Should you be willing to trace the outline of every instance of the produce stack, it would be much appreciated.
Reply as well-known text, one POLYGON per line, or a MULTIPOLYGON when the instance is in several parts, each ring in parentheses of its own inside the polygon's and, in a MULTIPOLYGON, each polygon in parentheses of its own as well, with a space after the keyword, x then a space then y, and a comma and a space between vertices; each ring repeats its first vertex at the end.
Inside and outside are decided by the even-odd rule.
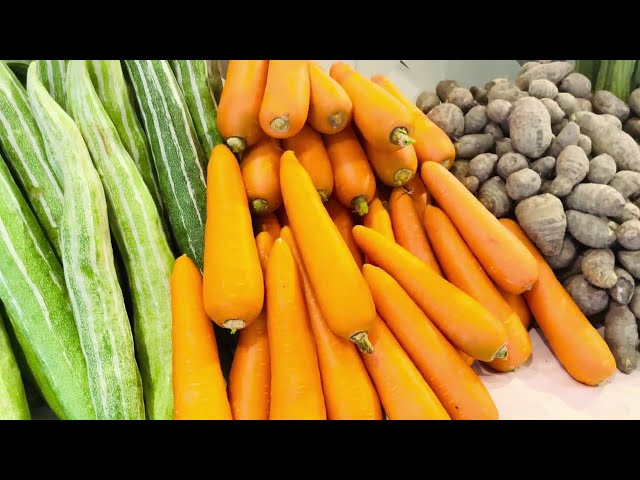
MULTIPOLYGON (((587 76, 573 71, 573 65, 567 62, 526 62, 514 82, 504 78, 495 79, 482 87, 462 88, 453 80, 439 82, 435 92, 422 92, 416 104, 455 141, 456 159, 452 171, 492 214, 500 218, 514 218, 541 252, 581 310, 596 325, 604 324, 604 335, 615 356, 619 371, 629 373, 637 367, 638 325, 640 318, 640 295, 636 295, 635 283, 640 277, 637 261, 640 248, 640 150, 635 142, 639 139, 640 89, 634 90, 624 101, 609 91, 596 88, 587 76)), ((629 92, 630 77, 614 65, 608 65, 608 71, 597 76, 599 85, 624 86, 615 91, 629 92)))

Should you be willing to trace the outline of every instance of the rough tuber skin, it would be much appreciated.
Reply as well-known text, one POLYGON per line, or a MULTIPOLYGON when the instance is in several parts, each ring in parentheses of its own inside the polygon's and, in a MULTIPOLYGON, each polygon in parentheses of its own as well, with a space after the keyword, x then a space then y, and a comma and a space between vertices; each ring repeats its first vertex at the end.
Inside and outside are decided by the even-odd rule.
POLYGON ((608 292, 612 300, 619 304, 624 305, 629 304, 635 292, 635 280, 627 271, 619 267, 615 267, 614 271, 617 276, 616 284, 608 290, 608 292))
POLYGON ((433 108, 427 115, 430 120, 434 123, 450 137, 455 138, 462 136, 464 133, 464 116, 462 111, 456 106, 450 103, 443 103, 433 108))
POLYGON ((573 71, 573 65, 568 62, 552 62, 534 66, 517 77, 516 81, 516 85, 523 90, 527 90, 531 82, 538 79, 546 79, 556 85, 573 71))
POLYGON ((584 252, 581 267, 582 272, 586 280, 594 286, 600 288, 607 289, 611 288, 616 284, 618 277, 614 270, 615 266, 615 255, 611 249, 591 249, 584 252))
POLYGON ((457 106, 464 113, 468 112, 473 106, 475 102, 471 93, 468 89, 461 87, 456 87, 449 92, 448 96, 447 101, 457 106))
POLYGON ((492 213, 495 217, 500 218, 508 214, 511 210, 512 204, 511 200, 507 194, 505 182, 498 176, 494 176, 483 183, 480 187, 478 193, 478 199, 485 207, 488 211, 492 213))
POLYGON ((511 144, 511 140, 507 138, 504 138, 504 139, 496 141, 495 149, 496 151, 496 155, 497 155, 499 159, 504 155, 508 153, 513 152, 513 148, 511 144))
POLYGON ((472 93, 473 97, 478 103, 478 104, 486 106, 488 103, 487 90, 483 88, 475 86, 470 87, 470 92, 472 93))
POLYGON ((502 123, 508 119, 513 107, 509 101, 502 99, 497 99, 490 102, 487 106, 486 114, 489 119, 494 122, 498 124, 502 123))
POLYGON ((616 129, 621 130, 622 128, 622 121, 617 117, 611 114, 603 114, 599 115, 600 118, 616 128, 616 129))
POLYGON ((578 254, 573 261, 567 268, 560 270, 556 272, 556 276, 560 282, 566 282, 570 278, 576 275, 581 275, 581 270, 582 254, 578 254))
POLYGON ((497 172, 502 179, 505 180, 513 173, 523 169, 528 168, 528 162, 525 156, 516 152, 508 152, 500 157, 497 164, 497 172))
POLYGON ((466 114, 464 118, 464 133, 469 134, 480 133, 488 123, 488 118, 486 112, 486 107, 481 105, 477 105, 469 110, 466 114))
POLYGON ((490 153, 484 153, 475 157, 469 161, 469 175, 475 176, 482 183, 488 180, 493 174, 498 158, 496 154, 490 153))
POLYGON ((488 122, 482 131, 487 134, 491 134, 496 142, 500 140, 504 139, 504 133, 501 127, 497 124, 493 122, 488 122))
POLYGON ((618 370, 625 374, 629 374, 637 368, 638 360, 638 353, 637 348, 639 340, 638 329, 635 316, 627 306, 612 303, 605 317, 604 328, 604 338, 612 353, 615 359, 618 370))
POLYGON ((604 90, 595 91, 592 101, 593 108, 596 113, 613 115, 621 121, 623 121, 627 119, 630 113, 629 107, 626 103, 611 92, 604 90))
POLYGON ((640 208, 633 203, 629 201, 627 201, 624 208, 622 213, 618 216, 613 219, 620 225, 627 221, 640 218, 640 208))
POLYGON ((616 173, 616 163, 610 155, 606 154, 601 154, 590 160, 589 165, 588 181, 592 183, 607 184, 611 181, 616 173))
POLYGON ((533 171, 539 174, 542 179, 548 179, 554 174, 555 168, 556 159, 551 156, 547 156, 539 159, 533 162, 530 167, 533 171))
POLYGON ((617 254, 618 261, 635 279, 640 279, 640 251, 634 251, 620 250, 617 254))
POLYGON ((469 174, 469 160, 463 160, 457 159, 454 163, 451 168, 451 173, 471 192, 475 194, 480 184, 479 180, 475 177, 469 174))
POLYGON ((635 115, 640 116, 640 88, 635 88, 637 89, 633 90, 629 97, 628 102, 630 109, 635 115))
POLYGON ((563 149, 556 159, 556 177, 552 183, 550 193, 560 197, 566 196, 570 193, 574 186, 582 182, 587 175, 589 170, 589 161, 586 155, 582 149, 575 145, 569 145, 563 149))
POLYGON ((522 99, 515 103, 514 107, 509 117, 509 128, 510 136, 514 149, 530 158, 539 158, 547 149, 551 143, 553 136, 551 129, 551 123, 550 116, 544 104, 539 100, 532 97, 528 97, 522 99))
POLYGON ((555 84, 550 81, 546 79, 536 79, 531 82, 528 89, 529 94, 534 97, 539 99, 546 98, 552 99, 556 97, 558 93, 558 88, 555 84))
POLYGON ((577 100, 574 96, 569 93, 561 92, 556 96, 555 100, 558 105, 568 118, 569 117, 578 110, 578 104, 577 100))
POLYGON ((576 101, 576 105, 574 109, 574 112, 579 112, 583 111, 587 112, 591 112, 594 110, 590 101, 584 98, 577 98, 576 101))
POLYGON ((639 285, 634 288, 634 293, 628 305, 632 312, 636 318, 636 319, 640 319, 640 285, 639 285))
POLYGON ((571 145, 577 145, 580 135, 580 127, 574 122, 570 121, 562 130, 558 135, 551 143, 548 154, 556 158, 560 154, 565 147, 571 145))
POLYGON ((591 139, 587 136, 583 134, 580 134, 578 139, 578 143, 577 145, 584 150, 587 156, 591 155, 592 151, 592 143, 591 139))
POLYGON ((560 82, 559 89, 560 91, 569 93, 578 98, 584 98, 591 92, 592 86, 591 82, 588 77, 579 73, 575 72, 568 75, 560 82))
POLYGON ((515 209, 515 215, 521 227, 544 256, 556 256, 561 252, 567 226, 567 220, 562 202, 556 197, 547 193, 538 195, 527 198, 519 203, 515 209))
POLYGON ((625 199, 636 195, 640 190, 640 172, 623 170, 618 172, 617 172, 609 182, 608 185, 620 192, 625 199))
POLYGON ((570 209, 598 216, 616 217, 622 214, 626 203, 625 198, 615 189, 608 185, 592 183, 583 183, 575 186, 571 192, 566 198, 566 205, 570 209))
POLYGON ((422 112, 426 114, 441 103, 436 93, 431 91, 423 91, 418 97, 416 101, 416 105, 422 112))
POLYGON ((494 146, 494 137, 490 134, 471 134, 460 137, 454 144, 457 158, 466 159, 470 159, 482 153, 489 151, 494 146))
MULTIPOLYGON (((569 267, 576 257, 577 251, 575 244, 569 235, 565 235, 560 252, 556 255, 548 256, 544 256, 548 264, 553 270, 557 270, 569 267)), ((574 273, 577 273, 581 270, 579 269, 574 273)))
POLYGON ((544 105, 549 113, 552 125, 557 123, 561 121, 561 120, 565 118, 565 113, 560 107, 555 100, 547 98, 542 98, 541 101, 544 105))
POLYGON ((454 80, 441 80, 436 86, 436 93, 439 98, 442 102, 447 102, 450 92, 454 89, 460 86, 458 82, 454 80))
POLYGON ((609 248, 616 240, 615 228, 612 228, 608 220, 593 215, 580 212, 573 210, 568 210, 565 212, 567 221, 567 229, 574 239, 583 245, 592 248, 609 248))
POLYGON ((488 97, 489 103, 497 99, 501 99, 506 100, 513 103, 524 97, 527 97, 529 94, 525 91, 521 90, 513 84, 509 82, 500 82, 492 87, 488 92, 488 97))
POLYGON ((579 308, 585 316, 591 316, 599 313, 605 310, 609 304, 609 294, 604 290, 594 287, 586 280, 582 274, 571 276, 564 284, 564 287, 579 308))
POLYGON ((616 231, 617 239, 620 246, 626 250, 640 250, 640 220, 636 219, 631 219, 621 224, 616 231))
POLYGON ((530 168, 526 168, 513 173, 507 178, 506 185, 506 191, 510 198, 517 202, 521 201, 538 193, 541 186, 541 176, 530 168))
POLYGON ((634 117, 628 119, 623 126, 623 131, 629 135, 637 141, 640 141, 640 118, 634 117))

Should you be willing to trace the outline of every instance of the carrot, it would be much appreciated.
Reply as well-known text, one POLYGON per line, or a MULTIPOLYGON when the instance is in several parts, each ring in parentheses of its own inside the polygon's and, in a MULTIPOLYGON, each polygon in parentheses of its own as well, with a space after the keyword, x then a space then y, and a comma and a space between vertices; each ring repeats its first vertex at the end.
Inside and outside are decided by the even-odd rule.
POLYGON ((282 238, 289 246, 298 265, 311 326, 315 339, 324 394, 326 403, 328 420, 382 420, 382 413, 379 398, 371 380, 354 344, 347 340, 333 334, 327 325, 320 310, 316 297, 305 269, 292 233, 286 226, 282 231, 282 238))
POLYGON ((282 203, 279 180, 279 165, 282 152, 278 140, 267 137, 262 139, 256 144, 248 149, 240 164, 244 184, 252 213, 258 215, 274 212, 282 203))
POLYGON ((268 260, 266 272, 267 296, 267 321, 269 336, 271 367, 271 397, 269 418, 273 420, 284 419, 295 420, 299 419, 314 420, 326 420, 326 410, 315 344, 307 313, 297 266, 287 243, 281 238, 275 241, 268 260))
POLYGON ((523 325, 525 329, 529 330, 532 320, 531 313, 522 295, 516 295, 506 292, 502 290, 498 287, 496 287, 500 292, 505 300, 516 314, 523 325))
POLYGON ((403 93, 391 80, 383 75, 375 75, 370 79, 375 83, 379 85, 392 95, 406 107, 414 115, 415 119, 414 131, 413 135, 415 140, 414 146, 420 165, 427 161, 432 161, 440 164, 448 169, 452 166, 455 159, 455 148, 452 142, 444 131, 435 124, 410 100, 403 93))
POLYGON ((531 342, 527 332, 515 313, 504 299, 445 213, 437 207, 428 206, 425 213, 425 226, 433 247, 444 271, 445 277, 449 281, 483 305, 498 321, 502 322, 507 334, 507 343, 508 357, 504 359, 495 359, 489 365, 495 370, 503 372, 516 369, 529 359, 531 355, 531 342))
POLYGON ((369 335, 374 348, 374 354, 360 354, 379 395, 385 412, 389 420, 450 420, 451 418, 429 385, 381 318, 377 315, 369 335))
POLYGON ((391 222, 395 236, 396 242, 432 268, 440 275, 442 275, 441 269, 429 243, 423 224, 422 219, 418 215, 411 197, 403 187, 396 187, 392 192, 389 203, 391 222))
POLYGON ((516 236, 531 253, 538 263, 540 272, 537 280, 531 289, 523 294, 529 308, 559 361, 573 378, 577 381, 590 386, 597 385, 613 375, 616 369, 615 360, 603 338, 589 322, 559 281, 540 253, 517 224, 511 219, 501 219, 500 223, 516 236))
POLYGON ((220 133, 225 139, 226 143, 236 155, 241 156, 244 150, 253 145, 265 135, 259 123, 259 114, 265 89, 269 64, 269 60, 229 60, 226 77, 217 112, 217 126, 220 133))
POLYGON ((220 363, 214 330, 212 325, 203 308, 202 289, 202 278, 199 270, 190 258, 184 255, 175 261, 171 278, 173 391, 174 397, 174 420, 231 420, 232 416, 220 363))
POLYGON ((422 180, 419 175, 415 175, 412 179, 404 185, 404 189, 408 192, 412 200, 419 219, 423 219, 426 206, 430 204, 431 200, 422 180))
POLYGON ((310 177, 292 151, 287 151, 282 155, 280 177, 284 202, 289 218, 290 224, 323 315, 328 325, 334 334, 352 341, 363 351, 371 352, 371 346, 368 340, 367 332, 375 317, 375 307, 366 283, 348 247, 317 194, 310 177))
MULTIPOLYGON (((257 319, 250 325, 239 332, 239 337, 230 372, 229 393, 229 398, 234 420, 269 420, 270 390, 270 356, 266 314, 266 310, 264 307, 257 319)), ((268 258, 275 239, 267 231, 257 234, 256 243, 262 269, 265 274, 268 258)))
POLYGON ((283 139, 297 134, 305 124, 308 115, 310 99, 310 85, 308 61, 304 60, 270 60, 269 65, 267 79, 259 115, 260 128, 271 137, 283 139))
POLYGON ((324 141, 333 171, 335 193, 339 201, 346 207, 354 210, 361 216, 366 214, 368 210, 368 204, 376 193, 376 182, 374 173, 366 155, 351 126, 346 126, 341 132, 331 135, 325 136, 324 141))
POLYGON ((396 241, 389 212, 385 207, 379 198, 374 198, 369 205, 369 211, 363 218, 363 225, 378 232, 393 242, 396 241))
POLYGON ((309 62, 310 90, 310 105, 308 117, 308 122, 316 131, 329 135, 338 133, 348 125, 352 117, 352 104, 351 100, 343 88, 319 65, 315 62, 309 62))
POLYGON ((538 266, 533 255, 520 243, 515 241, 513 237, 504 227, 453 174, 435 162, 427 162, 422 165, 421 175, 427 189, 450 219, 484 269, 499 287, 510 293, 519 294, 531 288, 538 275, 538 266))
POLYGON ((364 264, 363 273, 370 288, 379 314, 432 389, 452 419, 498 419, 498 411, 488 391, 473 370, 464 362, 455 349, 397 282, 383 270, 370 264, 364 264))
POLYGON ((383 151, 375 148, 369 143, 365 141, 365 146, 366 154, 373 169, 378 179, 384 184, 391 187, 403 186, 415 176, 418 164, 415 150, 411 144, 402 149, 393 152, 383 151))
POLYGON ((473 298, 440 276, 436 272, 407 250, 386 238, 379 233, 367 227, 356 225, 352 231, 356 242, 372 264, 381 268, 394 277, 448 339, 454 345, 468 355, 482 361, 489 361, 507 356, 506 346, 507 336, 504 326, 489 311, 473 298))
MULTIPOLYGON (((254 217, 254 230, 256 235, 264 231, 269 232, 273 239, 279 238, 281 226, 277 217, 274 213, 270 213, 254 217)), ((284 210, 282 207, 278 212, 284 210)))
POLYGON ((384 151, 392 151, 400 149, 415 142, 412 137, 414 130, 414 115, 398 100, 383 88, 370 80, 344 62, 336 62, 331 66, 330 75, 345 89, 353 104, 353 118, 363 136, 377 149, 384 151))
POLYGON ((335 225, 338 229, 344 241, 347 245, 351 253, 359 268, 361 269, 363 262, 363 256, 353 237, 352 231, 354 224, 353 217, 350 210, 348 210, 333 197, 332 197, 325 203, 325 207, 335 225))
POLYGON ((219 326, 234 331, 246 327, 256 319, 263 308, 264 294, 264 282, 252 228, 252 223, 240 167, 236 159, 226 145, 220 144, 213 148, 209 162, 207 176, 207 217, 205 227, 204 266, 204 306, 209 317, 219 326))
POLYGON ((309 174, 316 189, 324 202, 332 195, 334 185, 333 174, 331 162, 321 136, 318 132, 312 129, 309 125, 305 125, 299 133, 294 136, 283 141, 283 145, 284 149, 293 151, 304 168, 309 174))

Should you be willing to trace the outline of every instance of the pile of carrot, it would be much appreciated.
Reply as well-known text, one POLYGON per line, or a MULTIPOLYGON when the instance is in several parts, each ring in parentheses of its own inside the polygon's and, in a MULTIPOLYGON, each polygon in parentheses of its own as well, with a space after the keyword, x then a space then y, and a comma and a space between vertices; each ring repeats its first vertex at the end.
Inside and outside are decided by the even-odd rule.
POLYGON ((472 365, 476 361, 499 373, 523 368, 531 358, 530 326, 535 320, 567 372, 580 383, 596 386, 614 373, 616 364, 605 342, 571 300, 541 256, 514 222, 496 219, 448 170, 456 155, 452 143, 388 78, 378 75, 369 79, 340 61, 327 72, 313 61, 230 60, 218 112, 218 127, 226 143, 215 146, 208 163, 204 269, 201 273, 186 255, 176 260, 172 280, 175 419, 499 419, 499 410, 472 365), (221 370, 212 322, 239 335, 228 382, 221 370))

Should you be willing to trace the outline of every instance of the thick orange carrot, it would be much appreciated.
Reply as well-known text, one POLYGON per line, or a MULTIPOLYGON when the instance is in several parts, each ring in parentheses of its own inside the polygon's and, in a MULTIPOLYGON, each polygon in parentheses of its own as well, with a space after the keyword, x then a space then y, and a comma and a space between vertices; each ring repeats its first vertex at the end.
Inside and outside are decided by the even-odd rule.
POLYGON ((377 149, 385 151, 393 151, 407 146, 414 142, 413 136, 415 119, 413 114, 398 100, 391 94, 343 62, 333 63, 329 74, 342 86, 349 96, 353 104, 353 118, 363 136, 377 149))
POLYGON ((486 388, 472 369, 465 363, 456 350, 395 280, 383 270, 366 263, 363 268, 363 274, 369 285, 379 314, 435 393, 452 419, 498 419, 498 413, 495 405, 486 388))
POLYGON ((426 206, 430 204, 431 200, 429 195, 419 174, 414 176, 412 179, 404 185, 404 189, 409 193, 414 205, 414 207, 420 219, 424 218, 424 213, 426 206))
MULTIPOLYGON (((229 393, 229 398, 234 420, 269 420, 270 390, 270 356, 266 315, 266 309, 264 309, 253 323, 239 332, 239 337, 230 372, 229 393)), ((269 233, 265 231, 259 233, 256 238, 256 243, 262 270, 265 275, 268 258, 275 239, 269 233)))
POLYGON ((363 218, 363 225, 378 232, 390 240, 394 242, 396 241, 391 219, 389 212, 385 207, 379 198, 374 198, 370 203, 368 213, 363 218))
POLYGON ((344 89, 319 65, 315 62, 309 62, 310 89, 310 105, 308 117, 308 122, 316 131, 329 135, 340 132, 351 122, 353 106, 351 100, 344 89))
POLYGON ((347 340, 333 334, 327 325, 320 310, 316 297, 305 269, 292 233, 289 228, 285 226, 282 230, 282 238, 290 247, 292 253, 298 265, 310 321, 315 340, 327 411, 328 420, 382 420, 382 414, 379 397, 354 344, 347 340))
POLYGON ((325 203, 325 207, 335 225, 338 229, 344 241, 347 245, 351 253, 359 268, 361 268, 363 264, 363 256, 353 237, 352 231, 354 224, 354 220, 351 211, 348 210, 333 197, 332 197, 325 203))
POLYGON ((372 264, 382 268, 398 281, 452 344, 468 355, 482 361, 490 361, 497 357, 504 358, 507 354, 506 344, 507 336, 504 326, 489 311, 473 298, 440 276, 430 267, 405 249, 372 229, 357 225, 352 229, 356 242, 372 264))
POLYGON ((282 152, 278 140, 266 136, 247 150, 240 164, 244 184, 252 213, 258 215, 274 212, 282 203, 279 180, 279 165, 282 152))
POLYGON ((226 77, 217 112, 217 127, 227 144, 235 154, 240 156, 245 149, 253 145, 265 135, 259 123, 259 113, 266 85, 269 60, 229 60, 226 77))
POLYGON ((389 420, 451 420, 449 414, 422 375, 382 319, 377 315, 369 336, 375 350, 373 354, 361 354, 368 371, 379 395, 385 412, 389 420))
POLYGON ((272 137, 281 139, 290 137, 297 134, 304 126, 308 116, 310 97, 310 85, 308 61, 304 60, 270 60, 265 89, 259 113, 259 121, 263 131, 272 137))
POLYGON ((501 372, 514 370, 528 360, 531 355, 531 344, 529 335, 517 316, 504 299, 445 213, 439 208, 432 206, 428 206, 425 212, 425 226, 433 247, 439 260, 447 280, 479 302, 495 317, 496 321, 502 322, 507 334, 507 343, 508 357, 504 359, 495 359, 489 365, 494 369, 501 372))
POLYGON ((401 102, 406 108, 414 114, 415 118, 415 126, 413 136, 415 140, 414 146, 419 163, 421 164, 427 161, 431 161, 439 163, 448 169, 452 166, 455 159, 455 148, 452 142, 444 131, 435 124, 410 100, 403 93, 391 80, 383 75, 375 75, 370 79, 375 83, 379 85, 401 102))
MULTIPOLYGON (((256 235, 264 231, 269 232, 273 239, 279 238, 281 226, 277 217, 273 212, 268 214, 262 215, 254 217, 254 231, 256 235)), ((285 210, 282 208, 277 211, 285 210)))
POLYGON ((410 194, 402 187, 396 187, 392 192, 389 202, 391 222, 396 242, 432 268, 441 276, 442 272, 434 254, 424 229, 422 220, 418 215, 410 194))
POLYGON ((500 219, 501 224, 520 240, 536 259, 540 272, 537 280, 531 289, 527 291, 523 295, 533 315, 559 361, 573 378, 579 382, 592 386, 598 385, 615 373, 616 367, 614 358, 609 348, 600 334, 589 322, 559 281, 540 253, 522 230, 512 219, 500 219))
POLYGON ((297 266, 287 243, 281 238, 275 241, 268 260, 266 273, 267 295, 267 321, 269 336, 271 367, 271 384, 270 419, 275 420, 283 419, 292 420, 302 419, 311 420, 326 420, 326 410, 316 348, 307 313, 297 266))
POLYGON ((280 173, 282 193, 290 224, 325 320, 334 334, 352 341, 363 351, 371 352, 371 346, 367 337, 367 332, 375 317, 375 307, 366 283, 348 247, 324 206, 308 174, 297 159, 293 152, 287 151, 282 156, 280 173))
POLYGON ((529 330, 532 320, 531 313, 522 295, 515 295, 504 291, 497 287, 500 292, 505 300, 516 314, 523 325, 525 329, 529 330))
POLYGON ((372 144, 365 142, 365 150, 370 163, 378 179, 384 184, 391 187, 403 186, 415 176, 418 165, 415 149, 410 145, 402 149, 392 152, 384 151, 374 148, 372 144))
POLYGON ((308 125, 305 125, 300 132, 290 138, 285 139, 283 142, 284 149, 293 151, 301 164, 311 177, 312 181, 323 201, 326 201, 331 195, 333 191, 334 183, 332 167, 330 159, 320 134, 308 125))
POLYGON ((222 373, 213 326, 203 309, 202 288, 202 278, 199 270, 188 256, 184 255, 176 259, 171 278, 172 325, 172 350, 174 409, 174 420, 232 420, 232 413, 227 396, 224 377, 222 373))
POLYGON ((422 167, 421 174, 426 187, 438 204, 451 220, 475 256, 492 279, 501 289, 514 294, 519 294, 531 288, 538 275, 538 265, 532 254, 508 232, 505 228, 453 174, 435 162, 425 162, 422 167))
POLYGON ((207 314, 220 327, 236 330, 244 328, 253 322, 262 310, 264 298, 264 281, 253 233, 252 224, 246 193, 239 164, 227 145, 220 144, 213 149, 209 160, 207 178, 207 217, 205 227, 204 268, 204 303, 207 314))
POLYGON ((333 135, 325 136, 324 140, 333 171, 335 194, 340 202, 346 207, 354 210, 360 215, 365 215, 368 210, 368 204, 375 194, 376 188, 375 176, 367 157, 351 126, 346 126, 342 131, 333 135))

